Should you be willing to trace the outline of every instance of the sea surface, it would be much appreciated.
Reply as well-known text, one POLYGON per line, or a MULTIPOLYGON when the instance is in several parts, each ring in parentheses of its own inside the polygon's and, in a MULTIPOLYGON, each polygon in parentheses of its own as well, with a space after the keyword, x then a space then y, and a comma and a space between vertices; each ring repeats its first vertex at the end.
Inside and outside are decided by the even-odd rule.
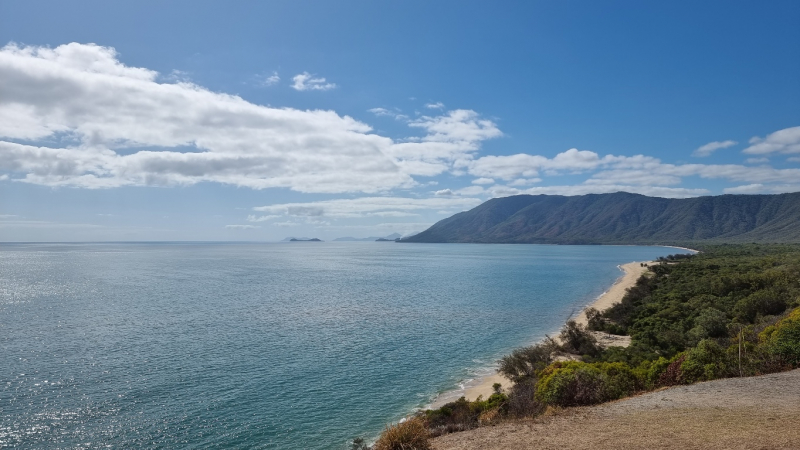
POLYGON ((295 242, 258 244, 171 243, 75 244, 0 244, 0 447, 33 448, 182 448, 346 449, 355 436, 373 440, 385 426, 491 368, 497 359, 512 349, 556 332, 566 319, 603 292, 622 274, 617 265, 684 251, 660 247, 295 242))

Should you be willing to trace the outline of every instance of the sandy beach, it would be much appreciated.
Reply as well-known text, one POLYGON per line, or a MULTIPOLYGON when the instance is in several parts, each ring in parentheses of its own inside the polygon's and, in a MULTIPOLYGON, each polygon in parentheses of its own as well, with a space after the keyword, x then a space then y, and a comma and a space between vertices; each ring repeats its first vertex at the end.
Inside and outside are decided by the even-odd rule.
MULTIPOLYGON (((647 271, 647 267, 643 266, 643 262, 632 262, 619 266, 623 273, 608 290, 599 296, 596 300, 581 311, 573 320, 586 326, 587 321, 585 309, 592 308, 602 311, 621 301, 627 289, 634 286, 639 277, 647 271)), ((509 387, 513 384, 498 372, 477 379, 467 384, 464 389, 440 395, 432 404, 430 408, 437 408, 456 399, 462 395, 468 400, 473 401, 482 395, 484 399, 493 393, 493 384, 500 383, 504 389, 509 387)), ((601 345, 619 345, 624 346, 629 343, 629 339, 609 336, 601 336, 595 335, 601 345)), ((644 262, 644 264, 652 264, 652 262, 644 262)))

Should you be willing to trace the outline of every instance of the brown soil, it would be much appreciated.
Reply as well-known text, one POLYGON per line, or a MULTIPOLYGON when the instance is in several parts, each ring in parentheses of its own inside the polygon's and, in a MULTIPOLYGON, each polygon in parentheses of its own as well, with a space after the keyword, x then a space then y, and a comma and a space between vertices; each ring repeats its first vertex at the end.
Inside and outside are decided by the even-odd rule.
POLYGON ((501 424, 443 436, 432 440, 436 450, 465 449, 592 449, 800 449, 800 369, 793 371, 756 377, 725 379, 666 389, 593 407, 568 408, 547 417, 501 424))

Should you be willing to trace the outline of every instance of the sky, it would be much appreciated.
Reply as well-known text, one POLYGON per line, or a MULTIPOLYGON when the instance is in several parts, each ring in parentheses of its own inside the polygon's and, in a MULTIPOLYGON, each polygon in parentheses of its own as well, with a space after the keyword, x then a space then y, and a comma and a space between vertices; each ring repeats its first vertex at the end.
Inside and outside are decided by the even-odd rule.
POLYGON ((492 198, 523 194, 577 195, 623 191, 672 198, 730 194, 766 194, 800 192, 800 1, 679 1, 551 1, 499 2, 457 1, 139 1, 135 2, 4 0, 0 4, 0 241, 275 241, 291 236, 325 239, 413 233, 492 198))

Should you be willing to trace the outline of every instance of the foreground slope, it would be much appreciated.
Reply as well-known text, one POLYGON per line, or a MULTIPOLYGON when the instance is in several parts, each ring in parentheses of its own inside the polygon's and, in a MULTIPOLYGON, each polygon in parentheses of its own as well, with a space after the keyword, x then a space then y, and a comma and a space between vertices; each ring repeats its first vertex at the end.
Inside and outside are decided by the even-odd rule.
POLYGON ((408 242, 536 243, 575 244, 642 244, 696 242, 800 242, 800 193, 772 195, 729 195, 680 199, 668 199, 620 192, 611 194, 594 194, 578 196, 523 195, 492 199, 474 208, 438 222, 425 231, 402 241, 408 242))
POLYGON ((686 386, 675 387, 593 407, 568 408, 552 416, 497 425, 442 436, 432 440, 436 450, 543 449, 691 449, 796 449, 800 440, 800 369, 756 377, 722 379, 686 386))

